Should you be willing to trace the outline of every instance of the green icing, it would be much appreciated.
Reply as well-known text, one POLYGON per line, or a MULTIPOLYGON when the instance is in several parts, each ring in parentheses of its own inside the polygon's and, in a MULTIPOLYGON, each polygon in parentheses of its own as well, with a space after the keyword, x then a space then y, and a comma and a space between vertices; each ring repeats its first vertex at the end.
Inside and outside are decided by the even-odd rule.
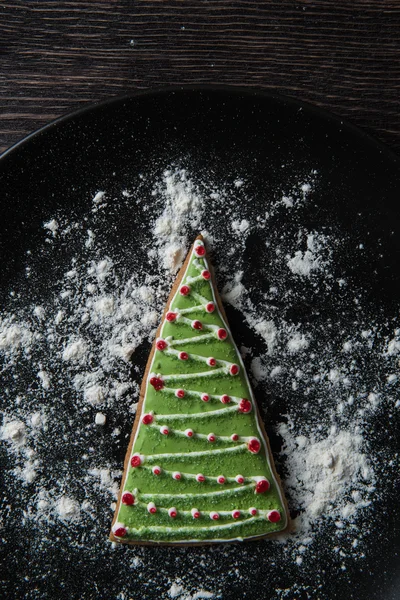
MULTIPOLYGON (((178 399, 172 391, 156 391, 148 384, 142 413, 154 412, 156 428, 140 423, 133 446, 132 454, 139 453, 145 457, 144 467, 133 468, 129 466, 123 490, 138 490, 138 501, 133 507, 120 504, 117 521, 124 524, 128 532, 126 538, 139 541, 170 542, 190 540, 225 540, 258 536, 282 530, 286 525, 286 513, 267 458, 264 443, 258 455, 250 453, 243 441, 236 442, 219 440, 218 436, 229 436, 233 433, 243 436, 263 438, 258 428, 256 409, 246 415, 234 410, 214 415, 213 411, 236 404, 223 405, 217 398, 204 403, 199 396, 189 395, 178 399), (267 493, 255 494, 255 485, 231 483, 219 484, 206 478, 221 475, 233 478, 239 474, 247 477, 266 477, 272 485, 267 493), (252 506, 262 511, 279 510, 283 518, 277 523, 270 523, 264 516, 250 517, 248 510, 252 506), (214 433, 217 437, 216 442, 174 434, 174 430, 183 431, 188 428, 203 434, 214 433), (210 520, 209 511, 231 511, 235 509, 243 511, 238 522, 229 515, 222 515, 217 522, 210 520), (204 473, 206 482, 185 478, 185 473, 204 473), (147 503, 151 497, 158 508, 155 514, 147 512, 147 503), (201 512, 201 518, 195 520, 189 512, 184 514, 180 511, 190 511, 194 506, 201 512), (178 509, 178 515, 174 520, 162 508, 168 509, 172 506, 178 509), (162 435, 158 429, 165 424, 170 428, 169 436, 162 435), (180 471, 183 477, 178 481, 166 472, 180 471), (162 474, 156 477, 151 470, 154 465, 161 467, 162 474), (162 415, 175 415, 186 417, 163 420, 162 415), (200 456, 192 457, 191 452, 208 452, 200 456), (211 452, 226 449, 235 449, 227 452, 211 452), (214 494, 226 490, 227 494, 214 494), (157 494, 169 494, 165 498, 157 494), (139 500, 142 494, 146 502, 139 500)), ((172 322, 164 321, 160 335, 162 339, 171 338, 173 349, 189 353, 189 360, 184 361, 157 349, 149 372, 165 376, 171 374, 194 374, 187 380, 166 380, 165 386, 174 390, 178 388, 220 396, 225 394, 254 401, 247 380, 241 358, 217 307, 210 281, 201 280, 194 283, 186 280, 199 275, 196 263, 208 270, 207 260, 197 258, 193 250, 188 267, 180 285, 189 285, 191 289, 216 304, 216 309, 212 314, 201 310, 183 314, 185 318, 227 329, 228 337, 223 341, 214 338, 192 342, 210 331, 205 329, 198 331, 179 320, 172 322), (239 364, 240 372, 235 377, 229 374, 211 375, 215 368, 190 357, 191 353, 239 364), (188 339, 187 343, 173 346, 174 341, 188 339), (210 377, 198 377, 198 373, 209 373, 210 377)), ((168 310, 185 309, 200 305, 199 299, 180 295, 177 291, 168 310)))

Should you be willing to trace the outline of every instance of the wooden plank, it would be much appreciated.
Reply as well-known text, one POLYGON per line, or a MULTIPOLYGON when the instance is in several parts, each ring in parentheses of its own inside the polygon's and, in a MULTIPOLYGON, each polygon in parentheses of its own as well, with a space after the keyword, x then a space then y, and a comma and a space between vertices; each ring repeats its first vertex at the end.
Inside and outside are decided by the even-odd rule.
POLYGON ((394 150, 400 152, 400 122, 399 99, 400 77, 400 5, 398 1, 344 0, 268 0, 159 0, 27 1, 14 0, 0 5, 0 152, 52 119, 91 102, 131 91, 183 83, 220 83, 271 90, 313 103, 348 119, 390 146, 394 150))

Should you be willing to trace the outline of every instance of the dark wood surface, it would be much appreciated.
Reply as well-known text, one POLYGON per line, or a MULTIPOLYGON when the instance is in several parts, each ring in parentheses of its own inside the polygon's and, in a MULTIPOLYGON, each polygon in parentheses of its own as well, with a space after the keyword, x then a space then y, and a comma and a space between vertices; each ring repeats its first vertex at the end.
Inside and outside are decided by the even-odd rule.
POLYGON ((296 2, 287 0, 120 0, 62 1, 11 0, 0 3, 0 152, 27 134, 57 117, 92 102, 134 90, 186 83, 218 83, 267 89, 311 102, 353 122, 400 154, 400 0, 304 0, 296 2))

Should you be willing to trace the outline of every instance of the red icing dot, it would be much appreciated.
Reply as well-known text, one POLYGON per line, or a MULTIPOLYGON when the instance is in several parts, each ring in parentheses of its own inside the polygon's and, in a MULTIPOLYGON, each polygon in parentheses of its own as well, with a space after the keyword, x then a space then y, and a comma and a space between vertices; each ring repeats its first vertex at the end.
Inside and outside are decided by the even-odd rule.
POLYGON ((154 503, 152 502, 150 502, 147 506, 148 512, 152 514, 155 514, 157 511, 157 509, 154 503))
POLYGON ((132 467, 138 467, 141 465, 142 461, 140 456, 138 455, 133 455, 130 462, 132 467))
POLYGON ((192 517, 196 519, 200 517, 200 512, 196 509, 192 509, 191 511, 192 517))
POLYGON ((238 406, 239 412, 245 413, 249 413, 251 411, 252 407, 250 401, 244 398, 243 397, 240 401, 238 406))
POLYGON ((260 479, 256 484, 255 492, 258 493, 262 493, 267 492, 270 487, 270 484, 268 480, 266 479, 260 479))
POLYGON ((160 429, 160 433, 164 435, 168 435, 169 433, 169 428, 166 426, 162 426, 160 429))
POLYGON ((209 280, 211 276, 210 272, 207 270, 203 270, 201 273, 202 277, 206 280, 209 280))
POLYGON ((179 355, 178 354, 180 360, 188 360, 189 356, 188 353, 184 352, 180 352, 179 355))
POLYGON ((175 518, 177 515, 177 510, 174 508, 170 508, 168 512, 170 517, 173 518, 175 518))
POLYGON ((186 285, 182 285, 179 291, 181 295, 185 296, 189 295, 190 291, 190 287, 186 285))
POLYGON ((207 364, 210 366, 215 366, 216 364, 216 359, 212 357, 211 357, 207 359, 207 364))
POLYGON ((258 511, 255 507, 251 507, 250 509, 249 507, 249 512, 252 516, 256 516, 258 512, 258 511))
POLYGON ((227 336, 227 331, 225 329, 221 328, 217 330, 217 335, 220 340, 225 340, 227 336))
POLYGON ((231 435, 231 440, 234 441, 238 441, 239 439, 239 435, 235 433, 231 435))
POLYGON ((237 483, 242 484, 244 483, 244 477, 242 475, 238 475, 234 478, 236 479, 237 483))
POLYGON ((206 252, 204 245, 200 244, 194 248, 194 250, 196 255, 199 256, 204 256, 206 252))
POLYGON ((217 520, 221 517, 220 516, 217 512, 214 512, 210 513, 210 516, 212 520, 217 520))
POLYGON ((231 402, 231 398, 227 395, 225 394, 221 396, 221 401, 223 404, 227 404, 231 402))
POLYGON ((179 472, 174 472, 172 476, 175 480, 180 480, 181 478, 181 473, 179 472))
POLYGON ((183 398, 185 395, 185 391, 182 389, 177 389, 175 393, 178 398, 183 398))
POLYGON ((153 474, 158 476, 159 475, 161 474, 161 468, 157 466, 154 466, 152 470, 153 474))
POLYGON ((204 394, 201 395, 201 399, 205 402, 208 402, 210 398, 209 395, 204 393, 204 394))
POLYGON ((125 505, 129 506, 134 504, 134 501, 135 499, 132 493, 128 491, 126 491, 122 494, 121 501, 124 505, 125 505))
POLYGON ((193 437, 194 432, 193 431, 192 429, 189 429, 185 430, 185 435, 190 438, 193 437))
POLYGON ((168 345, 167 344, 163 339, 161 339, 156 342, 156 348, 160 351, 162 351, 166 349, 168 345))
POLYGON ((232 364, 230 368, 230 374, 233 375, 237 375, 239 371, 239 366, 235 364, 232 364))
POLYGON ((146 425, 151 424, 153 421, 153 415, 151 414, 145 414, 142 419, 142 423, 146 425))
POLYGON ((215 304, 212 302, 208 302, 210 303, 207 303, 205 308, 207 313, 211 313, 214 312, 215 308, 215 304))
POLYGON ((199 482, 204 482, 205 480, 205 476, 202 474, 197 474, 196 476, 196 480, 199 482))
POLYGON ((261 446, 260 442, 257 438, 254 438, 250 439, 247 445, 248 449, 251 453, 257 454, 260 450, 261 446))
POLYGON ((118 525, 114 530, 113 532, 115 537, 121 537, 119 538, 125 537, 127 533, 127 529, 122 525, 118 525))
POLYGON ((211 442, 215 442, 216 438, 214 434, 210 433, 208 436, 208 441, 211 442))
POLYGON ((222 476, 218 476, 217 481, 220 484, 224 484, 226 481, 225 477, 221 475, 222 476))
POLYGON ((192 322, 192 328, 196 329, 197 330, 202 330, 203 326, 201 322, 199 320, 195 320, 193 321, 192 322))
POLYGON ((236 519, 240 518, 241 514, 240 510, 235 510, 232 512, 232 516, 235 520, 236 519))
POLYGON ((270 522, 275 523, 280 521, 281 520, 281 516, 279 511, 277 510, 272 510, 267 514, 267 518, 270 522))
POLYGON ((169 311, 166 314, 166 320, 170 322, 172 322, 176 320, 177 316, 177 314, 173 312, 169 311))
POLYGON ((158 377, 154 376, 152 377, 151 377, 149 383, 153 386, 156 391, 163 389, 164 385, 164 383, 162 379, 158 377))

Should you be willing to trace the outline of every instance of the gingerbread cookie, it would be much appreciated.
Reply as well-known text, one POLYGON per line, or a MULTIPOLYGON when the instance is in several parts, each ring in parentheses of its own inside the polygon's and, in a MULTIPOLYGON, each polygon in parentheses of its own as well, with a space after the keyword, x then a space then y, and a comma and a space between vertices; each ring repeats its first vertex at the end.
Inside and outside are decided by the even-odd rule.
POLYGON ((125 463, 125 468, 110 537, 112 541, 134 544, 201 544, 255 539, 284 531, 289 525, 288 510, 273 463, 268 441, 241 357, 232 338, 211 270, 207 261, 205 243, 199 235, 190 251, 174 285, 151 351, 142 385, 139 404, 125 463))

